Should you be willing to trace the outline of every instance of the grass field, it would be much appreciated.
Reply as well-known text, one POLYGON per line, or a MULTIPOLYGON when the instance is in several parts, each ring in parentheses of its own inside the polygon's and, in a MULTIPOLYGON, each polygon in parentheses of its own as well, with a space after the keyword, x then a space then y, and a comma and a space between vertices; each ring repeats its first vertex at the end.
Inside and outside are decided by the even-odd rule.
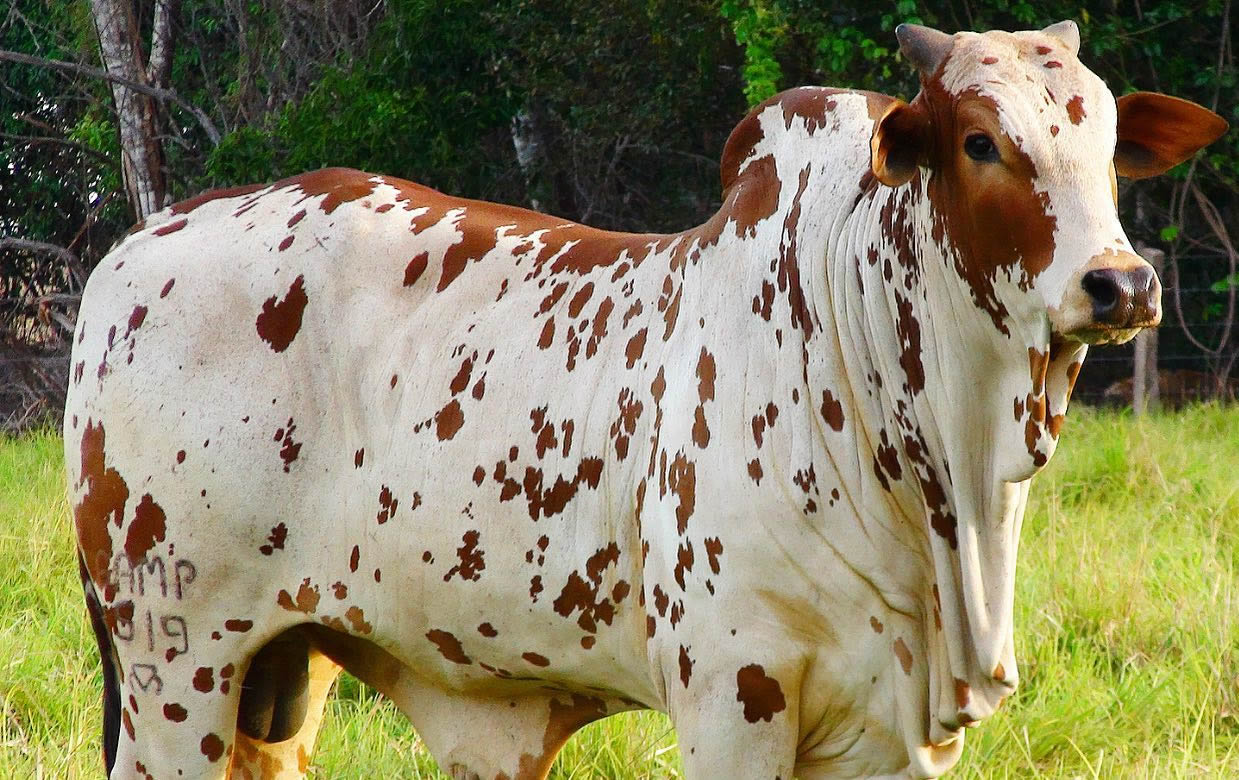
MULTIPOLYGON (((1035 485, 1022 539, 1016 622, 1022 686, 1001 713, 969 733, 962 763, 951 777, 1144 778, 1239 777, 1239 409, 1204 406, 1135 421, 1128 415, 1073 409, 1058 456, 1035 485)), ((60 442, 53 434, 0 440, 0 778, 65 778, 101 776, 98 660, 79 591, 69 511, 64 497, 60 442)), ((342 677, 313 761, 315 778, 440 778, 409 725, 393 707, 351 679, 342 677)), ((678 776, 680 764, 674 733, 662 715, 644 713, 619 716, 587 728, 569 743, 552 773, 555 778, 657 778, 678 776)))

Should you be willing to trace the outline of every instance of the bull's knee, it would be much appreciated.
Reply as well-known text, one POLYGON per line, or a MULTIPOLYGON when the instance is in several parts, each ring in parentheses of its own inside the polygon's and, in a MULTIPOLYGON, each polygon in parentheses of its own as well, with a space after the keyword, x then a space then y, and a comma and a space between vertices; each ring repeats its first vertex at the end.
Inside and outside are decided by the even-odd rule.
POLYGON ((309 644, 301 631, 294 629, 278 636, 255 654, 244 679, 238 715, 238 728, 249 737, 269 743, 284 741, 298 733, 305 719, 309 702, 309 644))

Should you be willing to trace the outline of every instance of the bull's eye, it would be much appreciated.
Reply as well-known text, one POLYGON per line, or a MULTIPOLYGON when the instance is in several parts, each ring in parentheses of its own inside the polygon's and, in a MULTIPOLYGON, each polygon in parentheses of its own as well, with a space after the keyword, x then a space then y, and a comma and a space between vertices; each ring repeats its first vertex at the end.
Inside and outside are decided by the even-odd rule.
POLYGON ((996 162, 998 158, 998 149, 990 137, 981 133, 977 133, 968 136, 964 143, 964 150, 971 159, 981 162, 996 162))

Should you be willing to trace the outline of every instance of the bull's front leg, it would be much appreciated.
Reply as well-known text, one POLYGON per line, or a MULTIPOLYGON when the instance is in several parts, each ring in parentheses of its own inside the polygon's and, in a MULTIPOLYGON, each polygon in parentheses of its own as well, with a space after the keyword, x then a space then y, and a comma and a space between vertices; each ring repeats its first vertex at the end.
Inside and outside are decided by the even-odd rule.
POLYGON ((695 660, 688 654, 677 652, 672 674, 667 675, 669 710, 677 732, 686 776, 690 779, 732 777, 759 780, 792 780, 798 737, 798 670, 763 659, 736 659, 732 657, 710 657, 706 642, 693 643, 701 649, 701 657, 695 660))

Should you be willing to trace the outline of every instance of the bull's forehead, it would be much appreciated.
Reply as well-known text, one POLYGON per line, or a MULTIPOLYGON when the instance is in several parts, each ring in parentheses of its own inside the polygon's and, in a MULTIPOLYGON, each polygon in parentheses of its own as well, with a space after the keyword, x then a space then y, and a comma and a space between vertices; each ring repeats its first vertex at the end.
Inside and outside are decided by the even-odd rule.
POLYGON ((942 86, 955 98, 970 92, 993 100, 1004 132, 1033 160, 1041 174, 1052 177, 1066 169, 1104 170, 1110 165, 1115 141, 1116 110, 1114 97, 1102 80, 1085 67, 1063 41, 1038 30, 1014 33, 995 31, 984 33, 959 33, 942 72, 942 86))

